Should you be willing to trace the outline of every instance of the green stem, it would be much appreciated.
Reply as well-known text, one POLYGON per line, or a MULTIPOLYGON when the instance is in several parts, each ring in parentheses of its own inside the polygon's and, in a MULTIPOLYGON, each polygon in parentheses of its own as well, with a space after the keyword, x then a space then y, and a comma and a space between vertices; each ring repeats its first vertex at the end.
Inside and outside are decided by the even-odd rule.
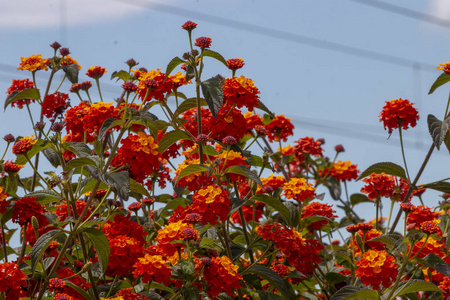
POLYGON ((65 74, 62 79, 60 83, 55 91, 55 94, 57 92, 62 85, 64 81, 66 78, 66 74, 65 74))
POLYGON ((103 100, 101 91, 100 86, 99 79, 97 78, 95 79, 99 93, 100 98, 101 102, 105 102, 103 100))
POLYGON ((389 215, 387 222, 387 225, 385 230, 385 234, 388 234, 388 229, 389 227, 392 214, 393 208, 395 201, 393 200, 392 199, 391 203, 389 215))
POLYGON ((406 159, 404 151, 404 147, 403 143, 402 132, 401 124, 399 124, 399 135, 401 147, 402 155, 403 160, 404 164, 408 179, 408 183, 410 183, 411 182, 409 172, 407 166, 406 159))
POLYGON ((8 253, 7 255, 6 241, 6 237, 4 227, 4 225, 3 218, 0 222, 1 227, 2 241, 2 245, 4 254, 4 258, 5 262, 8 262, 8 257, 7 259, 8 253))

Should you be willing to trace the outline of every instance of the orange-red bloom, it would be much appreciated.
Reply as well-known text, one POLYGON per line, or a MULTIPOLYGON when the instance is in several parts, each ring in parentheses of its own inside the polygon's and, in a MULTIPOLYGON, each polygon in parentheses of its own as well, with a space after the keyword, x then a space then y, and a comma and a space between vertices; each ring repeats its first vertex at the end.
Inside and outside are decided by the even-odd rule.
POLYGON ((441 70, 445 73, 450 74, 450 62, 446 62, 447 63, 438 64, 440 65, 436 68, 439 70, 441 70))
MULTIPOLYGON (((25 79, 21 80, 12 80, 12 84, 8 89, 6 93, 7 95, 8 96, 15 91, 22 91, 26 89, 32 88, 34 87, 34 83, 28 79, 25 79)), ((20 99, 12 102, 10 106, 15 107, 16 104, 19 109, 22 109, 24 105, 29 104, 32 102, 36 102, 35 101, 34 99, 20 99)))
POLYGON ((134 270, 133 273, 134 277, 142 276, 142 281, 145 283, 154 281, 163 284, 167 286, 170 285, 170 281, 171 273, 172 269, 166 260, 161 255, 157 255, 145 254, 145 257, 139 258, 137 263, 133 266, 134 270))
POLYGON ((34 135, 30 137, 25 137, 15 143, 12 149, 13 154, 14 154, 18 155, 27 153, 33 146, 37 141, 38 140, 34 139, 34 135))
POLYGON ((373 173, 368 176, 370 177, 363 178, 363 182, 367 184, 361 189, 362 193, 368 194, 368 198, 371 200, 377 199, 379 197, 385 197, 389 198, 392 197, 395 185, 395 180, 393 176, 389 175, 384 173, 379 174, 373 173))
POLYGON ((57 116, 62 114, 70 104, 68 94, 61 93, 59 92, 55 92, 54 94, 50 94, 45 97, 44 100, 41 105, 42 109, 40 113, 50 119, 52 118, 56 118, 57 116))
POLYGON ((240 77, 230 78, 225 79, 225 82, 223 86, 224 101, 224 105, 231 107, 235 106, 239 108, 246 106, 249 111, 253 111, 253 108, 259 106, 258 102, 260 93, 259 89, 255 86, 254 81, 241 75, 240 77))
POLYGON ((13 163, 10 159, 9 161, 5 161, 3 165, 3 170, 8 173, 16 173, 20 171, 24 166, 25 165, 20 165, 13 163))
POLYGON ((226 256, 220 257, 213 257, 211 260, 211 264, 206 265, 204 269, 204 278, 209 288, 207 292, 209 297, 215 299, 216 296, 223 292, 224 292, 228 295, 233 295, 233 290, 241 288, 239 281, 242 277, 239 275, 238 271, 239 267, 233 264, 231 260, 226 256))
POLYGON ((332 176, 336 179, 343 182, 345 181, 349 181, 357 178, 359 173, 359 170, 357 169, 357 165, 352 164, 351 161, 342 162, 340 160, 334 164, 333 165, 330 172, 331 176, 332 176))
POLYGON ((35 196, 31 197, 25 197, 16 199, 14 204, 12 218, 14 222, 19 224, 22 226, 31 221, 32 216, 37 216, 45 212, 44 207, 38 203, 35 196))
POLYGON ((28 296, 26 292, 28 286, 27 283, 27 278, 25 274, 20 270, 17 264, 10 262, 6 262, 4 263, 0 263, 0 293, 5 293, 6 297, 6 300, 15 300, 21 297, 26 297, 28 296))
POLYGON ((140 242, 136 239, 132 237, 120 235, 109 240, 111 250, 110 255, 107 272, 105 273, 110 276, 121 275, 125 275, 130 274, 133 266, 138 260, 138 259, 144 255, 144 248, 140 242))
POLYGON ((431 208, 421 205, 416 207, 413 211, 408 214, 407 222, 406 223, 408 227, 406 228, 409 230, 413 228, 418 229, 420 229, 420 225, 425 222, 428 221, 432 221, 438 218, 440 213, 436 212, 432 212, 431 208))
POLYGON ((270 142, 282 140, 283 141, 287 141, 287 137, 292 136, 294 127, 291 122, 291 119, 287 119, 284 115, 276 115, 270 123, 265 126, 266 132, 267 130, 267 135, 268 139, 270 142))
MULTIPOLYGON (((311 216, 322 216, 328 218, 332 220, 338 216, 334 214, 337 212, 333 210, 332 209, 332 205, 329 205, 325 203, 315 202, 311 202, 306 206, 302 208, 302 212, 301 217, 303 218, 311 216)), ((320 220, 322 221, 317 221, 310 224, 309 224, 308 228, 316 230, 320 230, 322 227, 327 225, 329 221, 327 220, 320 220)))
POLYGON ((234 59, 229 59, 226 61, 227 63, 228 68, 231 70, 236 70, 242 68, 245 64, 243 59, 239 58, 232 58, 234 59))
POLYGON ((42 59, 42 54, 37 54, 39 55, 32 55, 29 57, 21 57, 21 63, 19 67, 16 69, 21 70, 28 70, 32 72, 43 69, 47 71, 48 69, 47 65, 50 63, 50 59, 42 59))
POLYGON ((415 103, 411 103, 409 100, 400 98, 398 99, 394 99, 390 101, 386 101, 382 111, 379 116, 384 125, 384 129, 388 128, 390 133, 391 132, 399 127, 399 125, 405 130, 410 127, 408 126, 415 127, 419 119, 418 110, 412 106, 415 103))
POLYGON ((98 79, 100 78, 107 72, 105 68, 98 66, 91 66, 93 67, 89 67, 88 71, 86 73, 87 76, 92 78, 94 79, 98 79))
POLYGON ((312 199, 316 197, 315 190, 312 184, 308 183, 304 178, 291 178, 289 182, 285 183, 283 186, 284 195, 286 195, 286 198, 291 199, 298 200, 296 201, 302 202, 308 199, 312 199))
POLYGON ((385 289, 386 288, 390 287, 395 281, 398 274, 397 265, 395 261, 395 258, 384 251, 368 250, 361 259, 356 262, 358 268, 355 273, 356 276, 360 278, 363 284, 367 286, 372 286, 375 290, 379 290, 381 283, 385 289))
POLYGON ((4 213, 6 212, 6 208, 9 207, 9 203, 6 199, 10 196, 4 191, 4 188, 0 186, 0 213, 4 213))
POLYGON ((195 46, 197 46, 203 49, 205 48, 209 48, 210 47, 212 42, 211 38, 207 37, 200 37, 195 40, 195 46))

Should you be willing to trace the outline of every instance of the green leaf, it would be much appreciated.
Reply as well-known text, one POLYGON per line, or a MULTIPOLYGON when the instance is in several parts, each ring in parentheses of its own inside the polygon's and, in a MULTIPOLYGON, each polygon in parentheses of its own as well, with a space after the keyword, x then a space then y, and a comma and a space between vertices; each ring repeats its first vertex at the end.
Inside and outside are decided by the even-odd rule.
POLYGON ((17 100, 28 99, 32 99, 36 100, 40 99, 40 94, 38 89, 34 88, 28 88, 30 89, 25 89, 21 91, 15 91, 10 94, 6 99, 5 101, 4 108, 6 111, 7 106, 11 104, 13 102, 17 100))
POLYGON ((183 63, 185 63, 185 61, 178 57, 174 57, 169 63, 166 68, 165 77, 165 81, 167 78, 175 68, 179 65, 183 63))
POLYGON ((244 271, 244 273, 248 273, 255 274, 261 277, 269 282, 273 286, 277 288, 283 295, 287 299, 295 299, 295 296, 291 286, 284 281, 276 272, 264 265, 256 264, 249 268, 244 271))
POLYGON ((48 232, 39 237, 39 238, 34 245, 30 253, 31 265, 31 270, 33 274, 36 267, 36 266, 44 252, 53 240, 64 232, 60 231, 62 230, 52 230, 48 232))
POLYGON ((194 165, 189 165, 180 172, 178 176, 177 181, 189 175, 196 173, 202 172, 206 172, 210 169, 207 166, 199 164, 192 164, 194 165))
POLYGON ((123 124, 124 121, 123 120, 119 120, 115 118, 107 118, 103 123, 99 131, 98 140, 102 140, 108 131, 109 130, 114 127, 119 125, 123 124))
POLYGON ((191 140, 190 136, 185 131, 181 130, 176 130, 169 132, 165 135, 163 137, 159 142, 158 150, 161 154, 163 152, 175 143, 181 140, 191 140))
POLYGON ((39 190, 41 191, 37 191, 31 192, 25 195, 25 197, 36 197, 37 201, 41 204, 46 204, 59 201, 62 199, 61 195, 51 190, 39 190))
POLYGON ((52 148, 45 148, 47 149, 43 149, 42 152, 44 155, 52 165, 53 167, 57 168, 61 163, 60 164, 60 159, 58 155, 54 149, 52 148))
POLYGON ((428 265, 428 266, 432 268, 438 272, 448 277, 450 277, 450 265, 447 263, 441 258, 435 254, 428 254, 424 259, 428 265))
POLYGON ((355 180, 357 181, 368 176, 373 173, 380 174, 384 172, 387 174, 397 176, 407 180, 405 171, 402 167, 394 163, 390 162, 381 162, 372 165, 359 175, 359 177, 355 180))
MULTIPOLYGON (((39 139, 38 139, 36 143, 33 146, 27 153, 28 158, 31 160, 31 158, 44 149, 51 147, 51 144, 47 141, 39 139)), ((24 155, 18 155, 15 163, 21 165, 26 165, 28 161, 27 160, 24 155)))
POLYGON ((235 165, 237 166, 232 166, 227 168, 224 172, 224 174, 226 174, 230 173, 242 175, 252 180, 262 187, 263 187, 263 185, 259 177, 246 166, 244 165, 235 165))
POLYGON ((97 163, 93 160, 91 158, 85 157, 79 157, 81 158, 76 158, 71 160, 66 164, 65 171, 68 172, 75 168, 89 165, 92 166, 97 166, 97 163))
POLYGON ((279 200, 270 196, 262 194, 260 194, 252 196, 250 200, 262 202, 271 207, 275 210, 278 211, 285 221, 288 223, 290 219, 290 216, 289 209, 279 200))
POLYGON ((204 57, 205 56, 211 57, 221 62, 228 68, 228 65, 226 61, 223 56, 219 53, 208 49, 203 49, 202 53, 204 57))
POLYGON ((350 201, 352 206, 354 206, 360 203, 367 202, 371 202, 367 197, 366 195, 358 193, 357 193, 350 195, 350 201))
POLYGON ((273 118, 275 118, 275 114, 268 109, 259 99, 258 102, 257 108, 258 108, 263 111, 270 115, 273 118))
MULTIPOLYGON (((189 98, 181 103, 175 111, 173 115, 178 116, 183 113, 190 109, 198 107, 197 106, 197 99, 195 98, 189 98)), ((205 100, 206 99, 201 98, 200 101, 201 101, 200 106, 206 106, 208 105, 205 100)))
POLYGON ((151 196, 147 190, 143 185, 131 178, 130 179, 130 188, 129 186, 130 191, 132 191, 150 198, 151 196))
MULTIPOLYGON (((83 187, 80 193, 82 195, 92 191, 97 182, 97 179, 91 177, 83 187)), ((106 183, 101 182, 98 188, 98 190, 101 190, 108 189, 108 185, 104 184, 106 183)))
POLYGON ((83 232, 88 238, 91 242, 96 251, 99 261, 100 268, 103 275, 106 271, 108 264, 110 252, 110 248, 108 239, 102 231, 98 229, 94 228, 86 228, 83 232))
POLYGON ((172 294, 175 294, 175 291, 169 287, 166 286, 153 281, 152 281, 150 285, 150 288, 157 289, 157 290, 166 291, 172 294))
POLYGON ((127 71, 123 70, 119 70, 121 71, 114 71, 111 75, 111 79, 109 80, 114 80, 112 79, 117 78, 116 82, 120 79, 124 81, 125 82, 129 81, 130 77, 130 75, 127 71))
POLYGON ((436 190, 445 193, 450 193, 450 183, 442 181, 440 182, 436 182, 428 184, 422 185, 420 186, 424 188, 436 190))
POLYGON ((355 286, 346 286, 339 290, 332 296, 330 300, 345 300, 356 299, 375 300, 379 300, 378 294, 374 291, 369 289, 357 287, 355 286))
POLYGON ((384 244, 390 249, 391 249, 394 247, 395 243, 399 238, 399 236, 393 235, 383 235, 376 237, 369 240, 369 241, 376 242, 380 242, 384 244))
POLYGON ((170 201, 159 211, 159 215, 160 217, 164 217, 164 215, 167 211, 175 209, 179 206, 186 207, 187 203, 185 198, 177 198, 170 201))
POLYGON ((64 280, 64 281, 66 285, 67 286, 71 288, 80 294, 84 299, 89 300, 94 300, 94 298, 93 297, 88 294, 90 293, 88 293, 78 286, 67 280, 64 280))
POLYGON ((66 142, 62 144, 62 146, 64 150, 68 150, 72 152, 78 156, 79 157, 84 157, 91 156, 93 153, 91 149, 85 143, 77 142, 66 142))
POLYGON ((450 122, 450 117, 445 119, 444 121, 441 121, 431 114, 429 114, 427 120, 429 132, 433 140, 433 142, 437 149, 440 150, 440 146, 444 140, 449 128, 450 122))
POLYGON ((334 221, 326 217, 317 215, 312 215, 314 216, 310 216, 302 218, 299 225, 299 228, 305 228, 309 225, 315 222, 319 221, 323 221, 325 220, 331 223, 334 221))
POLYGON ((400 283, 394 294, 395 296, 399 296, 411 293, 431 291, 443 292, 437 286, 429 282, 428 282, 421 280, 411 280, 409 283, 406 281, 400 283))
POLYGON ((251 165, 257 167, 262 167, 263 165, 263 159, 260 157, 256 155, 251 155, 251 165))
POLYGON ((78 83, 78 78, 79 72, 78 65, 76 64, 72 64, 68 65, 62 66, 62 68, 66 75, 69 80, 72 84, 77 83, 78 83))
POLYGON ((99 174, 98 177, 107 185, 112 187, 120 198, 121 198, 125 201, 127 201, 129 196, 130 184, 130 179, 128 171, 122 171, 117 173, 109 174, 99 174))
POLYGON ((223 102, 223 97, 222 80, 216 77, 213 77, 209 79, 202 82, 201 85, 203 95, 214 118, 217 118, 218 113, 222 106, 223 102))
POLYGON ((330 195, 334 200, 339 200, 341 196, 341 186, 339 181, 332 177, 330 177, 324 182, 322 183, 329 189, 330 195))
POLYGON ((442 73, 436 80, 431 87, 429 93, 427 94, 432 94, 437 88, 446 83, 450 81, 450 74, 444 73, 442 73))
POLYGON ((450 131, 447 131, 447 132, 444 138, 444 143, 446 147, 450 154, 450 131))
POLYGON ((325 278, 329 285, 332 286, 337 283, 346 281, 347 280, 347 276, 345 276, 339 273, 333 272, 329 272, 325 274, 325 278))

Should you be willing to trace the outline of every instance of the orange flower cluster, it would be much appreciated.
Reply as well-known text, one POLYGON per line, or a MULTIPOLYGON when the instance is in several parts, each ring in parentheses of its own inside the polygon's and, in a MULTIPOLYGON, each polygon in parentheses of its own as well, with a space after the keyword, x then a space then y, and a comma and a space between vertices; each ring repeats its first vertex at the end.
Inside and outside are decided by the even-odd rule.
MULTIPOLYGON (((189 175, 182 178, 178 180, 177 179, 181 171, 190 165, 195 165, 200 164, 200 159, 188 157, 180 164, 175 172, 174 180, 177 180, 177 186, 184 187, 191 191, 195 191, 203 186, 206 186, 213 183, 214 178, 206 174, 202 174, 201 171, 189 174, 189 175)), ((204 165, 208 166, 211 165, 207 162, 204 162, 204 165)))
POLYGON ((81 102, 80 104, 68 110, 65 114, 66 129, 69 134, 64 137, 63 141, 68 142, 83 142, 85 137, 87 142, 91 142, 95 141, 99 131, 105 120, 109 118, 118 118, 118 109, 114 107, 111 103, 98 102, 91 105, 85 102, 81 102))
POLYGON ((128 135, 126 138, 121 140, 122 145, 118 150, 111 164, 112 167, 129 166, 130 177, 141 183, 149 176, 158 171, 160 166, 163 162, 161 154, 158 151, 158 144, 152 136, 143 132, 138 132, 138 135, 132 134, 128 135))
POLYGON ((409 230, 414 228, 416 229, 420 229, 420 225, 425 222, 430 221, 436 220, 439 216, 439 212, 433 212, 430 208, 423 205, 422 205, 415 207, 414 211, 408 214, 407 223, 406 221, 407 229, 409 230))
POLYGON ((311 155, 315 157, 323 157, 323 154, 322 141, 318 140, 314 140, 314 138, 310 137, 305 137, 295 142, 297 145, 294 146, 293 150, 296 157, 300 162, 301 163, 303 163, 304 159, 304 155, 311 155))
POLYGON ((204 271, 204 278, 207 283, 210 287, 207 292, 209 297, 216 299, 215 297, 224 291, 228 295, 233 295, 233 289, 237 289, 241 288, 239 281, 242 277, 238 274, 238 266, 233 264, 231 260, 226 256, 220 257, 213 257, 211 260, 211 264, 206 265, 204 271))
MULTIPOLYGON (((67 201, 63 200, 60 204, 53 206, 57 209, 53 212, 59 217, 59 222, 64 222, 68 216, 75 217, 74 212, 72 207, 69 203, 70 209, 70 213, 69 215, 67 201)), ((84 202, 80 200, 76 200, 76 204, 77 216, 80 216, 86 205, 86 202, 84 202)), ((86 215, 85 215, 83 220, 86 220, 90 215, 91 213, 89 209, 86 215)))
POLYGON ((409 100, 400 98, 398 99, 394 99, 390 101, 386 101, 382 111, 379 116, 384 125, 385 130, 387 127, 391 133, 395 129, 396 129, 400 126, 405 130, 410 127, 408 126, 415 127, 419 119, 418 110, 412 106, 415 103, 411 103, 409 100))
MULTIPOLYGON (((359 229, 357 232, 365 243, 364 244, 364 248, 366 245, 369 249, 376 250, 385 250, 385 246, 384 244, 380 242, 370 241, 372 239, 376 237, 378 237, 382 235, 382 233, 375 229, 363 230, 359 229)), ((352 248, 352 247, 356 248, 354 250, 355 256, 359 256, 363 253, 356 242, 356 239, 352 239, 349 244, 347 248, 352 248)), ((365 226, 367 229, 366 223, 361 223, 354 226, 359 227, 365 226), (361 226, 357 226, 359 225, 363 225, 361 226)))
POLYGON ((24 166, 25 165, 20 165, 13 163, 10 159, 9 161, 5 161, 3 165, 3 170, 8 173, 18 173, 24 166))
MULTIPOLYGON (((7 95, 8 96, 15 91, 22 91, 26 89, 32 88, 34 87, 34 83, 28 79, 25 79, 21 80, 12 80, 12 84, 8 89, 6 93, 7 95)), ((32 102, 36 102, 35 101, 34 99, 20 99, 12 102, 10 106, 15 107, 16 104, 19 109, 22 109, 24 105, 29 104, 32 102)))
POLYGON ((304 178, 291 178, 289 182, 285 183, 283 186, 284 195, 285 195, 287 199, 293 199, 300 202, 303 202, 308 199, 314 199, 316 196, 315 189, 312 184, 308 183, 304 178))
POLYGON ((77 61, 70 56, 71 55, 68 55, 64 56, 64 59, 61 55, 59 58, 64 60, 61 61, 61 66, 63 66, 75 64, 77 65, 78 70, 81 70, 82 66, 78 64, 78 61, 77 61))
POLYGON ((445 73, 450 74, 450 62, 446 62, 447 63, 438 64, 440 65, 436 68, 437 70, 441 70, 445 73))
MULTIPOLYGON (((71 277, 67 279, 67 280, 74 284, 76 286, 86 291, 88 289, 92 286, 89 284, 80 276, 72 276, 75 275, 74 271, 69 268, 66 267, 64 268, 59 269, 55 272, 57 273, 59 278, 64 278, 71 277)), ((72 288, 67 285, 59 292, 65 294, 66 294, 71 297, 75 300, 80 300, 84 299, 84 297, 72 288)))
POLYGON ((21 61, 20 66, 16 69, 21 70, 27 70, 31 72, 34 72, 38 70, 48 70, 48 67, 47 67, 51 60, 47 59, 43 59, 41 54, 37 54, 39 55, 32 55, 29 57, 21 57, 21 61))
POLYGON ((269 124, 265 125, 265 128, 267 132, 267 137, 270 142, 277 141, 281 140, 286 142, 288 137, 293 135, 293 131, 294 127, 291 122, 291 119, 287 119, 284 115, 276 115, 273 119, 269 124))
POLYGON ((13 221, 21 226, 25 225, 25 224, 30 222, 33 216, 37 217, 39 215, 44 213, 45 211, 44 207, 38 203, 36 197, 32 196, 33 197, 25 197, 16 199, 14 204, 12 217, 13 221))
MULTIPOLYGON (((245 219, 247 223, 248 222, 252 221, 259 222, 263 215, 263 207, 264 209, 265 204, 257 201, 254 209, 253 206, 246 205, 242 206, 243 214, 245 219), (254 216, 253 217, 253 212, 255 212, 254 216)), ((230 217, 231 222, 241 224, 242 226, 242 221, 238 212, 234 212, 230 217)))
MULTIPOLYGON (((269 189, 273 191, 277 190, 277 189, 282 187, 286 182, 286 179, 282 176, 275 176, 272 174, 268 176, 270 177, 262 178, 261 177, 261 181, 263 185, 263 186, 266 190, 269 189)), ((262 188, 259 186, 258 185, 256 193, 264 193, 263 188, 262 188)))
POLYGON ((41 114, 45 116, 49 119, 55 119, 57 116, 62 114, 66 109, 69 105, 70 103, 68 100, 69 97, 68 94, 61 93, 59 92, 55 92, 55 93, 47 95, 41 105, 41 114))
POLYGON ((429 254, 435 254, 438 256, 442 257, 446 254, 443 251, 444 244, 436 240, 432 237, 431 236, 427 238, 425 237, 424 237, 419 241, 415 243, 411 252, 412 257, 417 255, 418 258, 423 258, 429 254), (424 244, 426 240, 426 244, 424 246, 424 244))
MULTIPOLYGON (((339 216, 335 215, 336 211, 332 210, 332 205, 329 205, 325 203, 316 202, 312 202, 302 208, 302 212, 301 217, 303 218, 311 216, 321 216, 334 220, 334 218, 338 217, 339 216)), ((322 227, 327 225, 329 221, 327 220, 320 220, 322 221, 317 221, 310 224, 309 224, 308 228, 312 229, 313 230, 320 230, 322 227)))
POLYGON ((265 129, 263 126, 264 125, 262 121, 261 116, 258 114, 253 113, 248 111, 243 115, 246 121, 246 127, 247 131, 250 131, 254 129, 258 126, 262 126, 263 127, 264 131, 265 129))
POLYGON ((245 64, 243 59, 239 58, 232 58, 234 59, 230 59, 226 60, 227 65, 230 70, 236 70, 242 68, 245 64))
POLYGON ((28 286, 27 283, 27 277, 19 268, 17 264, 10 262, 0 263, 0 293, 5 293, 6 297, 6 300, 13 300, 18 299, 21 297, 27 297, 28 295, 26 291, 28 286))
POLYGON ((170 243, 176 240, 183 240, 182 231, 189 228, 193 229, 192 225, 184 222, 180 220, 176 222, 172 222, 162 229, 158 230, 158 232, 156 240, 158 241, 158 245, 162 252, 169 256, 173 255, 177 252, 177 248, 184 248, 184 245, 181 243, 170 243))
POLYGON ((132 268, 138 258, 142 257, 144 252, 144 248, 142 244, 135 238, 123 235, 118 236, 109 240, 110 248, 110 255, 107 272, 106 272, 109 276, 122 275, 126 275, 130 274, 132 268))
POLYGON ((332 176, 336 179, 343 182, 345 181, 349 181, 357 178, 359 173, 359 170, 357 169, 357 165, 352 164, 351 161, 349 161, 343 162, 339 160, 337 163, 333 164, 333 165, 330 172, 331 176, 332 176))
POLYGON ((154 281, 163 284, 167 286, 170 284, 170 280, 172 269, 168 264, 168 262, 161 255, 157 255, 145 254, 145 256, 138 259, 138 262, 134 265, 134 269, 133 273, 134 277, 142 276, 142 281, 145 283, 154 281))
POLYGON ((363 284, 367 286, 372 286, 375 290, 379 290, 381 283, 385 289, 386 288, 390 287, 395 281, 398 274, 398 267, 395 261, 395 258, 384 251, 368 250, 362 257, 361 259, 356 262, 357 268, 355 275, 360 278, 363 284))
POLYGON ((362 193, 368 194, 368 198, 371 200, 377 199, 379 197, 385 197, 390 198, 392 197, 395 185, 395 180, 393 176, 389 175, 384 173, 378 174, 372 173, 367 177, 363 179, 363 182, 367 184, 361 189, 362 193))
POLYGON ((4 188, 0 186, 0 213, 4 213, 6 212, 6 208, 9 207, 9 203, 6 199, 10 196, 4 191, 4 188))
POLYGON ((241 75, 239 78, 226 78, 223 86, 224 106, 232 107, 235 106, 239 108, 243 107, 243 106, 247 107, 249 111, 253 111, 254 107, 258 107, 259 96, 260 92, 258 88, 255 86, 254 81, 241 75))
POLYGON ((14 145, 12 148, 12 152, 17 155, 19 155, 27 153, 33 146, 37 141, 38 140, 34 139, 34 135, 30 136, 32 137, 25 137, 20 140, 14 144, 14 145))

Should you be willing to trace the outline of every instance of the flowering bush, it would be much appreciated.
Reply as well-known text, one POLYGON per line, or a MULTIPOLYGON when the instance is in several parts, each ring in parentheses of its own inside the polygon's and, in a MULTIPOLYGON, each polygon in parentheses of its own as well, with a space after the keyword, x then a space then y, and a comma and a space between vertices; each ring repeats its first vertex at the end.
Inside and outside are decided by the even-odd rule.
MULTIPOLYGON (((445 179, 418 186, 418 181, 434 149, 450 145, 448 104, 444 121, 428 115, 432 144, 416 177, 410 177, 403 148, 402 131, 416 126, 419 116, 418 111, 408 99, 387 101, 379 116, 390 135, 398 128, 404 167, 394 163, 377 163, 360 173, 357 165, 337 158, 345 151, 342 145, 335 145, 333 158, 326 157, 325 141, 308 136, 287 144, 295 131, 291 119, 271 112, 261 101, 261 94, 254 81, 242 75, 238 76, 245 64, 241 58, 226 59, 213 49, 212 38, 191 36, 197 24, 188 20, 181 28, 188 32, 189 51, 171 60, 165 71, 137 68, 136 60, 128 59, 126 70, 111 72, 100 66, 89 67, 85 74, 93 80, 78 83, 78 75, 82 68, 70 55, 70 50, 55 42, 53 57, 45 58, 40 54, 22 58, 18 69, 31 72, 30 79, 12 81, 4 104, 5 110, 40 105, 39 121, 32 128, 34 134, 18 138, 8 134, 3 138, 7 145, 0 162, 0 299, 170 299, 332 299, 446 299, 450 296, 449 209, 450 184, 445 179), (123 90, 115 103, 103 101, 100 84, 107 77, 121 82, 123 90), (425 206, 421 197, 427 188, 443 192, 445 200, 436 209, 425 206), (230 77, 201 78, 210 59, 220 61, 230 77), (358 216, 356 207, 364 201, 374 204, 373 221, 365 221, 358 216), (68 91, 53 90, 52 80, 58 71, 72 84, 68 91), (51 72, 45 89, 36 89, 35 72, 51 72), (347 185, 362 179, 361 193, 347 195, 347 185), (389 218, 378 218, 382 202, 390 202, 389 218), (195 92, 194 97, 188 97, 182 91, 191 84, 195 92), (16 160, 4 161, 10 145, 16 160), (13 234, 21 236, 19 248, 10 241, 13 234), (159 107, 166 117, 160 120, 153 112, 159 107), (33 175, 27 179, 22 168, 32 168, 33 175), (404 229, 397 227, 404 213, 404 229), (48 167, 38 162, 44 158, 49 161, 48 167), (331 240, 332 234, 341 236, 342 240, 331 240), (325 187, 330 193, 319 193, 325 187)), ((443 71, 429 93, 450 80, 447 63, 437 67, 443 71)))

